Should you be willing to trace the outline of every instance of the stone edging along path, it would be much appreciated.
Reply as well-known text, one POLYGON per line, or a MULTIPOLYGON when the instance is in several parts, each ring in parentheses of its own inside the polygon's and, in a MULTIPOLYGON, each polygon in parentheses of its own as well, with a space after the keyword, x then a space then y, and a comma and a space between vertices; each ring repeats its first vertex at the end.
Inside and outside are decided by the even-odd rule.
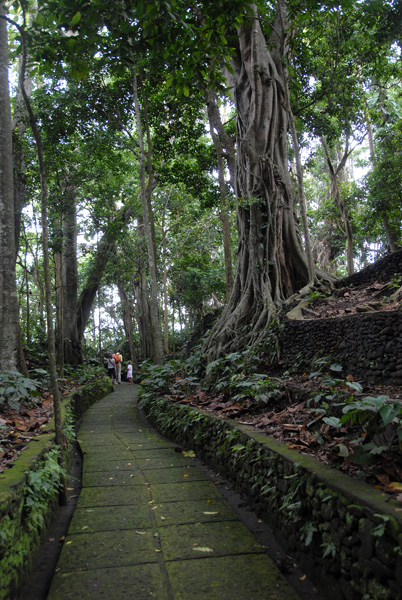
MULTIPOLYGON (((57 486, 60 480, 59 474, 55 471, 57 457, 54 453, 54 420, 52 419, 43 429, 40 434, 32 439, 10 468, 0 474, 0 600, 15 598, 29 575, 35 554, 57 506, 57 486), (34 486, 36 476, 38 489, 34 486), (47 489, 48 481, 51 485, 47 489)), ((66 408, 70 409, 74 419, 78 421, 89 406, 110 392, 111 388, 109 378, 82 387, 68 396, 63 401, 63 420, 65 420, 66 408)), ((67 452, 67 462, 69 459, 69 452, 67 452)))
POLYGON ((194 450, 200 459, 233 481, 236 486, 259 516, 269 523, 285 550, 292 553, 298 562, 315 584, 325 591, 327 600, 402 600, 402 520, 399 503, 363 482, 351 478, 265 435, 257 433, 250 428, 194 408, 175 404, 163 398, 151 398, 140 388, 140 409, 151 424, 164 435, 185 448, 194 450))
MULTIPOLYGON (((48 600, 96 599, 131 600, 222 600, 301 600, 317 596, 299 595, 266 552, 266 548, 248 529, 224 499, 213 478, 180 451, 175 443, 160 436, 144 422, 137 410, 137 387, 123 384, 90 408, 84 416, 77 436, 83 453, 82 489, 67 533, 48 595, 48 600)), ((302 592, 309 592, 309 584, 302 592)))

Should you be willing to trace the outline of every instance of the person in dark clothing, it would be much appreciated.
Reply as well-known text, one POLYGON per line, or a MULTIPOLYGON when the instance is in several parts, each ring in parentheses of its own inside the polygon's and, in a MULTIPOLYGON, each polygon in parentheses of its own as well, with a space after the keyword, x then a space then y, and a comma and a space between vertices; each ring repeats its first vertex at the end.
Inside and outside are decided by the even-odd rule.
POLYGON ((107 361, 107 367, 109 375, 110 376, 112 385, 117 383, 116 378, 116 369, 115 371, 116 364, 113 355, 109 355, 111 356, 106 359, 107 361))

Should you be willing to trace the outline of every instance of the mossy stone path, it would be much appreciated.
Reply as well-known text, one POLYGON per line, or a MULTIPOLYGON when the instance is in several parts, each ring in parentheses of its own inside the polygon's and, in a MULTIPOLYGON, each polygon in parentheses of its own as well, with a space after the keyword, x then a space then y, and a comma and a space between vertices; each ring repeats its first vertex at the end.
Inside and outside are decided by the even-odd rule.
POLYGON ((172 444, 158 437, 146 426, 137 413, 137 388, 123 383, 115 391, 90 408, 84 418, 78 436, 84 454, 83 485, 47 600, 91 599, 140 600, 285 600, 298 600, 299 596, 294 591, 260 545, 222 497, 213 482, 172 444))

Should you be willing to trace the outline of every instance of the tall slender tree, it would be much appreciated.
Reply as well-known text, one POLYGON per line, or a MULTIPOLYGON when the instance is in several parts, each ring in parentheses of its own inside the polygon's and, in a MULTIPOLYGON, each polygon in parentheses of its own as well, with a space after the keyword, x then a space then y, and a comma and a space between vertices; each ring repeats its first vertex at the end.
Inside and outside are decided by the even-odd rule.
POLYGON ((8 73, 9 64, 8 51, 8 39, 5 2, 1 1, 0 6, 0 253, 1 257, 0 274, 0 369, 7 370, 16 370, 19 363, 19 322, 15 266, 15 223, 13 177, 12 135, 11 112, 8 73))

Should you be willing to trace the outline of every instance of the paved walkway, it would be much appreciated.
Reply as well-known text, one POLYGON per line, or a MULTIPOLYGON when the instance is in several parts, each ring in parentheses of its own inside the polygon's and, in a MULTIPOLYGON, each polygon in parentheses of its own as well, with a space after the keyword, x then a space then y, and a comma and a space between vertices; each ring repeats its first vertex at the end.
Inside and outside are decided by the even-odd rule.
POLYGON ((47 600, 91 599, 136 600, 285 600, 295 600, 299 598, 260 545, 222 497, 213 482, 183 454, 175 451, 176 445, 161 439, 148 428, 137 414, 136 386, 123 385, 89 409, 84 418, 78 437, 84 454, 83 485, 47 600))

